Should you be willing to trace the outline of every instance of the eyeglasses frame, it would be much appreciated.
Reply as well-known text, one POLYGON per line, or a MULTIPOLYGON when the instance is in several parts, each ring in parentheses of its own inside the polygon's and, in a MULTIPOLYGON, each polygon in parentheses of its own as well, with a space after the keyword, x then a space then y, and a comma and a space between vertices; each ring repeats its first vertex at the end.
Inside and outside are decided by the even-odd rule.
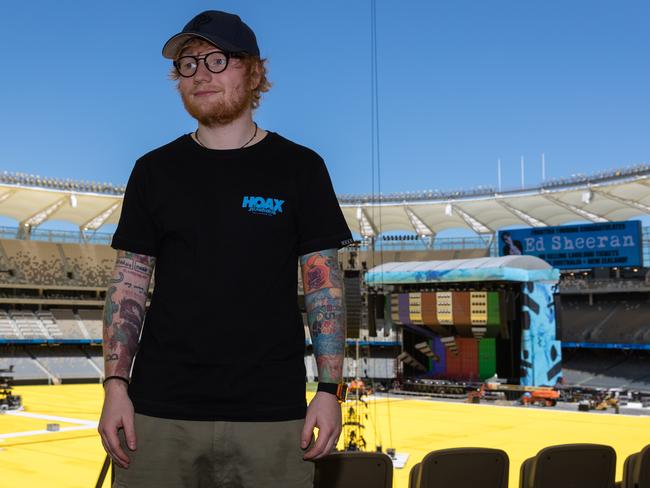
POLYGON ((186 78, 190 78, 196 75, 201 60, 203 61, 204 65, 209 72, 216 74, 224 72, 228 66, 231 58, 240 59, 245 57, 245 53, 236 53, 227 51, 215 50, 217 51, 212 51, 201 56, 184 55, 173 61, 173 64, 179 76, 186 78), (207 57, 215 53, 219 53, 224 55, 226 59, 226 62, 223 68, 219 71, 214 71, 210 69, 207 63, 207 57), (196 68, 191 75, 183 75, 180 71, 178 64, 179 60, 187 57, 192 58, 196 61, 196 68))

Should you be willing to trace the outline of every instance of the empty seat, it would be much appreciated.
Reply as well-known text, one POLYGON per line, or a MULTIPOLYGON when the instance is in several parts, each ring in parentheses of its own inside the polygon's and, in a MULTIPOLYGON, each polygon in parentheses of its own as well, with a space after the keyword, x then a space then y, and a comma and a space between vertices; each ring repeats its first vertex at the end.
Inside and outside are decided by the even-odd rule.
POLYGON ((422 464, 418 463, 412 467, 409 473, 409 488, 417 488, 418 479, 419 475, 419 471, 422 464))
POLYGON ((623 473, 623 478, 620 488, 650 488, 650 445, 648 445, 639 452, 628 456, 624 464, 623 473))
POLYGON ((391 458, 384 453, 364 452, 336 452, 315 461, 314 488, 392 488, 393 467, 391 458))
POLYGON ((522 465, 520 471, 520 488, 611 488, 614 484, 616 460, 616 454, 613 448, 609 446, 596 444, 568 444, 547 447, 541 450, 535 457, 527 459, 522 465))
POLYGON ((488 488, 507 488, 508 484, 509 460, 507 453, 499 449, 483 448, 454 448, 432 451, 425 456, 422 461, 412 469, 412 478, 410 486, 416 488, 473 488, 477 487, 488 488))

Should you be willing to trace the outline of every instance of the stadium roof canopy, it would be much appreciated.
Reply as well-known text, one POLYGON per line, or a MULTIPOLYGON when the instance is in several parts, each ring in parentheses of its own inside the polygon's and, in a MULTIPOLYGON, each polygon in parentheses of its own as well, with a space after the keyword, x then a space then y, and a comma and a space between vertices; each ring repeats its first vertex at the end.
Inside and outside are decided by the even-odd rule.
POLYGON ((636 167, 588 177, 580 176, 569 179, 550 181, 539 187, 502 192, 487 188, 466 192, 441 193, 437 192, 425 192, 383 196, 375 198, 368 196, 341 196, 339 200, 348 225, 364 237, 372 237, 388 231, 401 231, 414 232, 421 236, 432 236, 449 228, 467 228, 478 234, 491 234, 499 229, 510 226, 542 227, 582 220, 592 222, 620 221, 650 213, 650 166, 642 165, 636 167))
POLYGON ((369 270, 365 275, 365 280, 369 285, 392 284, 410 284, 483 281, 513 281, 520 282, 541 281, 557 283, 559 279, 559 270, 552 268, 549 264, 537 257, 520 255, 516 256, 493 257, 439 261, 409 262, 398 262, 384 263, 369 270))
MULTIPOLYGON (((650 166, 640 165, 635 167, 587 176, 579 176, 568 179, 547 181, 540 187, 501 192, 488 188, 460 192, 426 192, 384 195, 339 196, 339 201, 348 225, 363 237, 373 237, 389 231, 414 232, 422 237, 435 235, 449 228, 465 228, 480 234, 490 234, 499 229, 509 226, 538 226, 556 225, 579 220, 595 222, 618 221, 650 213, 650 166)), ((20 225, 32 229, 51 219, 69 222, 84 230, 96 230, 107 224, 116 224, 119 218, 125 186, 45 178, 31 175, 5 173, 0 175, 0 215, 15 219, 20 225)))
POLYGON ((104 184, 55 179, 43 179, 37 176, 3 173, 0 177, 0 216, 16 219, 21 227, 33 229, 48 220, 53 219, 69 222, 84 230, 95 231, 105 224, 114 224, 118 222, 125 188, 104 184))

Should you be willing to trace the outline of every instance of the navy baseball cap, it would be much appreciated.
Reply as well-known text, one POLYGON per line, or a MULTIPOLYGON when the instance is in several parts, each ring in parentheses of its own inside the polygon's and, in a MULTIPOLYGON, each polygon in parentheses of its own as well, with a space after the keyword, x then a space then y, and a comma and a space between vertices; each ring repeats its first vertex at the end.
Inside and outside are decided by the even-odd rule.
POLYGON ((164 45, 162 53, 165 58, 174 59, 180 49, 188 39, 195 37, 201 38, 228 52, 237 53, 245 53, 251 55, 259 56, 260 54, 255 34, 249 26, 243 22, 239 16, 221 11, 209 10, 201 13, 196 16, 185 26, 181 32, 171 37, 164 45))

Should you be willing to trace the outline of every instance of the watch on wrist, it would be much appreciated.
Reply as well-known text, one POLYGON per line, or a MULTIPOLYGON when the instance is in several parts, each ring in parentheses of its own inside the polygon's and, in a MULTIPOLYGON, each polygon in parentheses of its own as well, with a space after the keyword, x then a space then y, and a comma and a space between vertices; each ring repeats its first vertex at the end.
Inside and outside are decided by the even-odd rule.
POLYGON ((335 395, 339 403, 344 403, 346 400, 348 386, 346 382, 336 383, 329 383, 319 382, 318 384, 317 391, 321 391, 329 393, 335 395))

